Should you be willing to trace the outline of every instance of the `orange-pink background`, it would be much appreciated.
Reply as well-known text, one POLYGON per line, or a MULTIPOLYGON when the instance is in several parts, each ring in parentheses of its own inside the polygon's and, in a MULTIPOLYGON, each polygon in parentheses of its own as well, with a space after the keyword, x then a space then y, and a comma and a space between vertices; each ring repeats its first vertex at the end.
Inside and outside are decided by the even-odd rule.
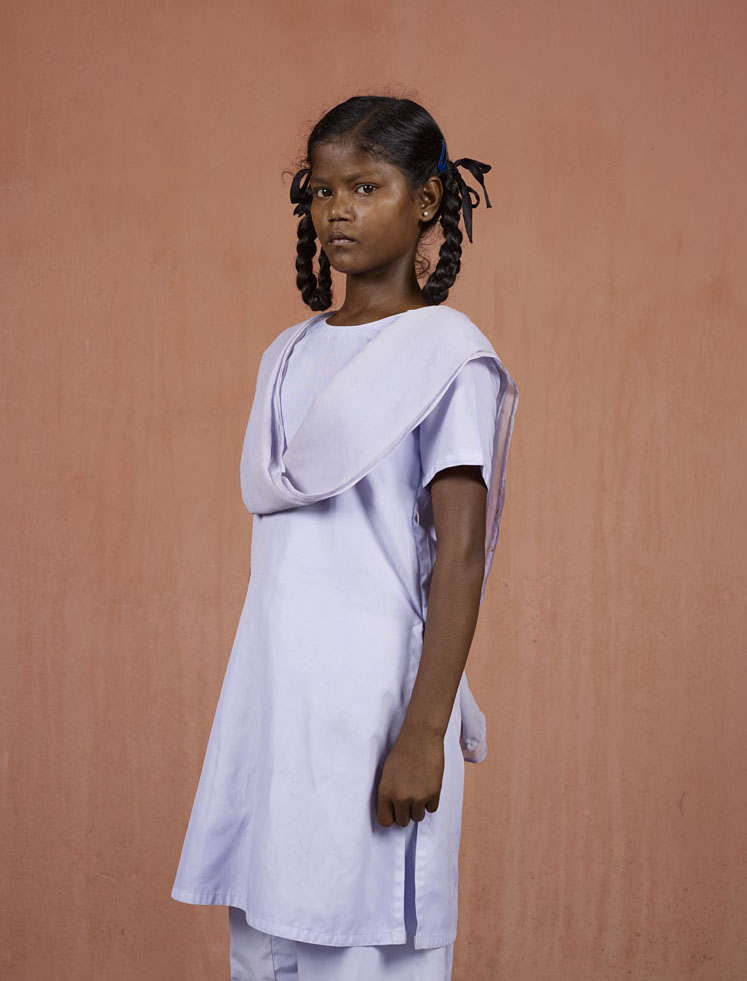
POLYGON ((520 388, 501 540, 468 666, 471 684, 488 717, 489 757, 467 768, 454 981, 743 981, 747 977, 746 882, 745 411, 747 10, 738 0, 410 3, 84 2, 6 0, 1 13, 2 389, 2 926, 0 974, 13 981, 192 981, 228 978, 226 909, 180 905, 168 896, 248 576, 251 521, 240 497, 238 463, 260 352, 280 330, 308 315, 294 284, 295 224, 287 187, 308 128, 324 110, 352 94, 372 91, 414 97, 435 114, 452 154, 490 162, 491 209, 475 210, 475 243, 465 242, 462 273, 447 302, 467 312, 489 336, 520 388))

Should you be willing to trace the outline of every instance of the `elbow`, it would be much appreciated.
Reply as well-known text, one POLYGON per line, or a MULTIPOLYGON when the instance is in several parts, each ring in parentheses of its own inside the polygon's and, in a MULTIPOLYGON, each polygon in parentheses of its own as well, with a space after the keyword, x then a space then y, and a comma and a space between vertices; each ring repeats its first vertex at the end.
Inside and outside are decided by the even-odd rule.
POLYGON ((442 564, 446 564, 458 570, 460 574, 482 576, 484 572, 485 562, 485 542, 484 537, 470 537, 454 539, 438 544, 436 563, 440 560, 442 564))

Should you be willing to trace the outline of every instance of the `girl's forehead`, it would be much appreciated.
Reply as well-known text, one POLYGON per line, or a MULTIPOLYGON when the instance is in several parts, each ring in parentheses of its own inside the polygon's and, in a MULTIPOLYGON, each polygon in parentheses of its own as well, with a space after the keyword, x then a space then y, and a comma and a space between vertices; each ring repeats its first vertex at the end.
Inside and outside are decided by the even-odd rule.
POLYGON ((334 176, 344 179, 351 179, 365 171, 367 173, 388 173, 393 169, 393 165, 376 156, 345 143, 320 144, 311 153, 311 172, 313 177, 317 179, 326 179, 334 176))

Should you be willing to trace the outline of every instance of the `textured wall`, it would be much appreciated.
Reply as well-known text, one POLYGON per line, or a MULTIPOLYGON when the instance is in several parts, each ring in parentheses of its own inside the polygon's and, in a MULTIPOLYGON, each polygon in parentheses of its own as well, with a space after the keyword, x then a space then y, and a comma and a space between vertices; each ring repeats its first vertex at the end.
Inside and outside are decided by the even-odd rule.
POLYGON ((450 304, 466 311, 490 337, 521 388, 500 544, 469 664, 470 683, 488 717, 489 757, 467 773, 454 981, 743 981, 747 976, 745 921, 745 458, 745 185, 746 7, 735 0, 429 3, 143 2, 5 0, 0 13, 1 75, 2 505, 2 924, 0 975, 14 981, 198 981, 228 977, 226 909, 178 905, 168 895, 247 581, 251 523, 240 498, 238 463, 260 352, 280 330, 308 314, 294 285, 295 226, 286 178, 309 124, 327 107, 355 92, 391 90, 421 100, 442 124, 452 155, 488 160, 492 211, 481 205, 450 304))

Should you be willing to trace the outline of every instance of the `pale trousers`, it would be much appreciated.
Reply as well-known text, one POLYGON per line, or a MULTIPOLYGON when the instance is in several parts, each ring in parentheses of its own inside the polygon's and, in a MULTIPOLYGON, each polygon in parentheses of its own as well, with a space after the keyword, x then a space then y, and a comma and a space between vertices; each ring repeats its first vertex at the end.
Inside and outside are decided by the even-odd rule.
POLYGON ((415 950, 413 943, 416 921, 414 902, 414 846, 417 823, 411 820, 408 826, 405 878, 405 921, 407 942, 403 944, 359 946, 328 946, 283 938, 256 929, 247 923, 244 910, 229 905, 230 951, 231 981, 451 981, 454 943, 439 947, 415 950))

